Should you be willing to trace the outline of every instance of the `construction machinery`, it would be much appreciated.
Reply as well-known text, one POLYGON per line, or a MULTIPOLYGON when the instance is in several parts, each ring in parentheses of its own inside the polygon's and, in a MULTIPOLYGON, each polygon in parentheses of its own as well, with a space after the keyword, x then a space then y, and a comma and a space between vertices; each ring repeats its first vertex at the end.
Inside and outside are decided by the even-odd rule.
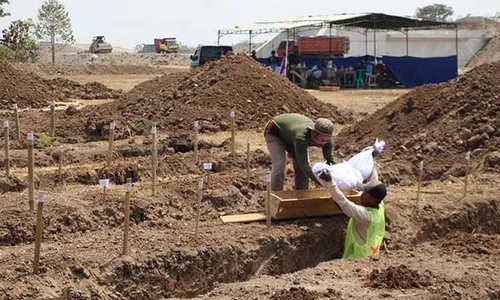
POLYGON ((179 44, 177 42, 175 37, 171 37, 167 38, 156 38, 154 39, 154 43, 156 48, 156 52, 159 53, 178 53, 180 48, 179 44))
POLYGON ((106 42, 104 36, 95 36, 93 39, 91 46, 89 48, 89 52, 92 53, 98 54, 107 53, 111 53, 113 49, 112 45, 111 44, 106 42))

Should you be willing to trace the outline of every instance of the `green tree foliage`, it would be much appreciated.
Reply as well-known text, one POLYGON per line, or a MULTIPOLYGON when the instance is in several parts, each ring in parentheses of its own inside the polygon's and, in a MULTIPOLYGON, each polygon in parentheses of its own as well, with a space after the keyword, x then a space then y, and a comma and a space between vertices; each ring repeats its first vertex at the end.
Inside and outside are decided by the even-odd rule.
POLYGON ((5 4, 9 4, 9 0, 0 0, 0 18, 8 16, 10 16, 10 14, 4 10, 5 9, 1 7, 5 4))
POLYGON ((416 17, 426 20, 439 21, 444 22, 449 21, 454 12, 452 7, 441 4, 435 4, 416 9, 416 17))
POLYGON ((36 25, 36 34, 38 38, 51 43, 52 63, 55 63, 55 47, 56 43, 61 44, 71 44, 75 42, 70 17, 63 4, 57 0, 46 0, 38 10, 38 22, 36 25))
POLYGON ((33 61, 37 60, 39 47, 33 36, 35 27, 34 22, 30 19, 26 20, 16 20, 12 22, 10 26, 2 31, 2 38, 0 42, 6 48, 2 57, 6 60, 17 62, 25 62, 30 60, 33 61))

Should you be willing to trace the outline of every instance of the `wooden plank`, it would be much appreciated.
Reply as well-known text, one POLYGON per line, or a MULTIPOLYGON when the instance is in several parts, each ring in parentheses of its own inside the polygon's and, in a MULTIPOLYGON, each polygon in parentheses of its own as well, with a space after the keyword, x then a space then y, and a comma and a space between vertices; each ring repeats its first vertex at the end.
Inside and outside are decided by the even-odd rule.
POLYGON ((265 213, 252 213, 248 214, 230 215, 225 216, 221 216, 223 223, 245 223, 252 222, 265 221, 266 217, 265 213))

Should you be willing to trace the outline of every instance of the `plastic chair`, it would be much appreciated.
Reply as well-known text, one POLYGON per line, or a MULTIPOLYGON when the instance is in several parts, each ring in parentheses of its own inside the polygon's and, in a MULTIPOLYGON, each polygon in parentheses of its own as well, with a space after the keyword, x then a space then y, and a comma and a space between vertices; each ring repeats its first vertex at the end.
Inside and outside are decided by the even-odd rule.
POLYGON ((356 88, 364 88, 364 76, 365 70, 361 69, 357 69, 359 70, 356 70, 356 80, 355 78, 356 84, 356 88))

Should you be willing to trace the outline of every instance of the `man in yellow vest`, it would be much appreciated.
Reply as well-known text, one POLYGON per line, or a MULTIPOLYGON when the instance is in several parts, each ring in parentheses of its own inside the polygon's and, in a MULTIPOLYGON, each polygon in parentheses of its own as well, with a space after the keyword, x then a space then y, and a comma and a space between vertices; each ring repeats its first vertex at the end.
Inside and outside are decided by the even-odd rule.
POLYGON ((373 256, 378 254, 385 232, 385 219, 383 201, 387 194, 386 186, 379 181, 375 170, 373 179, 366 184, 360 184, 356 187, 363 192, 361 196, 361 206, 349 201, 332 179, 331 175, 327 169, 318 176, 324 181, 333 199, 345 214, 350 217, 346 234, 344 253, 342 258, 359 258, 373 256))

